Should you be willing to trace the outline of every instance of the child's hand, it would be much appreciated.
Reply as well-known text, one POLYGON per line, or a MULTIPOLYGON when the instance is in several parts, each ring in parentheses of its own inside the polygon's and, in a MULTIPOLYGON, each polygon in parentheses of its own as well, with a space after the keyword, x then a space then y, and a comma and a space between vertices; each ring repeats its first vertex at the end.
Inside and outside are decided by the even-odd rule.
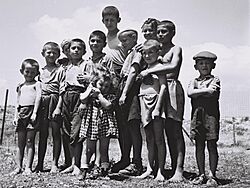
POLYGON ((97 96, 102 92, 97 88, 93 87, 91 92, 91 96, 95 98, 99 97, 97 96))
POLYGON ((36 119, 37 115, 38 114, 33 114, 35 113, 32 114, 30 119, 32 123, 34 123, 36 119))
POLYGON ((119 104, 120 106, 124 104, 125 104, 126 97, 125 93, 124 95, 123 93, 119 99, 119 104))
POLYGON ((56 108, 52 114, 52 118, 55 119, 57 119, 61 114, 61 109, 60 108, 56 108))
POLYGON ((14 128, 15 127, 17 127, 17 123, 18 119, 15 117, 13 121, 14 128))
POLYGON ((160 111, 158 109, 154 109, 152 112, 152 117, 159 117, 160 115, 160 111))
POLYGON ((216 91, 217 87, 217 84, 210 84, 208 88, 207 89, 208 94, 212 94, 216 91))
POLYGON ((141 81, 139 80, 143 80, 143 78, 147 76, 149 74, 147 70, 145 70, 141 71, 141 72, 136 78, 136 80, 141 81))
POLYGON ((83 84, 89 82, 90 78, 90 75, 88 74, 78 74, 77 77, 77 81, 81 84, 83 84))

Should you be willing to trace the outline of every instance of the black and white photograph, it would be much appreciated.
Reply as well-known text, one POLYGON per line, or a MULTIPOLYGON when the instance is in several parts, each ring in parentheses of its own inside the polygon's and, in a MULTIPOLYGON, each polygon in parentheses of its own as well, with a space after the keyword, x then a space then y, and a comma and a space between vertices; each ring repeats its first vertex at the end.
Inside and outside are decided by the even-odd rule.
POLYGON ((45 0, 41 1, 23 0, 0 0, 0 23, 1 27, 0 44, 1 59, 0 78, 0 188, 76 188, 85 187, 96 188, 127 187, 136 188, 157 187, 184 188, 213 187, 250 187, 250 65, 250 1, 222 0, 156 0, 101 0, 45 0))

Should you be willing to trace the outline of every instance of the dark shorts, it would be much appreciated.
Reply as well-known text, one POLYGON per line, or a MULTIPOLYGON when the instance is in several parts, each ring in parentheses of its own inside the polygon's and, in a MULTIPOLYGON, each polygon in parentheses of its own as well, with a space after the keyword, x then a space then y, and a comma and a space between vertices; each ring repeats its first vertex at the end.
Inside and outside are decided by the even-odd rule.
POLYGON ((32 105, 28 106, 19 106, 18 109, 18 116, 16 132, 20 131, 37 130, 38 128, 36 121, 35 123, 33 123, 31 122, 30 119, 32 115, 34 108, 34 106, 32 105))

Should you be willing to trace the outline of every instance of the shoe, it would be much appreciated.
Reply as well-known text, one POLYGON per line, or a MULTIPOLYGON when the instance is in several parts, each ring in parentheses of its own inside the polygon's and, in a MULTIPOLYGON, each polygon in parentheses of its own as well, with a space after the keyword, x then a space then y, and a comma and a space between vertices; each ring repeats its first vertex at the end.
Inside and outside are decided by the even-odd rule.
POLYGON ((99 167, 96 165, 95 165, 90 173, 90 177, 89 175, 90 179, 97 179, 100 175, 101 177, 101 171, 100 167, 99 167))
POLYGON ((121 161, 119 161, 113 165, 113 167, 111 169, 111 173, 117 173, 122 169, 126 168, 130 163, 129 161, 119 160, 121 161))
POLYGON ((142 166, 140 166, 132 163, 124 169, 119 171, 119 173, 126 175, 137 176, 141 175, 142 171, 142 166))
POLYGON ((205 183, 206 179, 205 175, 203 174, 202 174, 191 181, 193 182, 192 183, 195 185, 200 185, 205 183))
POLYGON ((206 185, 209 186, 217 187, 218 185, 218 184, 215 177, 208 177, 208 179, 206 185))

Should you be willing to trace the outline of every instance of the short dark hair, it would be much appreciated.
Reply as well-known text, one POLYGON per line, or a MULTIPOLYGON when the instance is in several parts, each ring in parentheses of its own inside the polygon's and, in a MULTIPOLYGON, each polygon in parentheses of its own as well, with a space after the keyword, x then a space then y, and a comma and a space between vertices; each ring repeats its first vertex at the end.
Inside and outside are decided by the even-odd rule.
POLYGON ((52 48, 57 50, 60 56, 60 46, 55 42, 48 41, 50 42, 46 42, 43 47, 42 52, 43 53, 45 53, 46 49, 48 46, 52 48))
POLYGON ((29 58, 24 60, 23 59, 23 63, 22 61, 20 72, 21 70, 22 74, 27 64, 29 64, 33 67, 36 68, 36 69, 39 74, 39 64, 36 60, 29 58))
POLYGON ((127 36, 130 37, 135 37, 137 41, 138 36, 138 32, 136 30, 132 29, 129 29, 121 31, 118 35, 118 40, 122 34, 127 33, 128 33, 127 36))
POLYGON ((163 25, 165 25, 169 31, 174 32, 175 34, 176 29, 175 25, 172 21, 168 20, 162 20, 164 21, 160 21, 158 24, 158 26, 163 25))
POLYGON ((85 52, 86 50, 86 46, 85 42, 81 39, 77 38, 75 38, 71 40, 69 44, 69 48, 70 48, 73 42, 77 42, 80 43, 80 44, 83 48, 85 52))
POLYGON ((109 15, 112 15, 118 18, 119 18, 119 10, 114 6, 107 6, 103 9, 102 13, 102 17, 109 15))
POLYGON ((159 22, 160 21, 154 18, 149 18, 145 21, 144 22, 142 26, 141 25, 141 30, 144 26, 144 25, 149 24, 151 24, 153 29, 156 30, 157 30, 157 26, 159 22))
POLYGON ((105 33, 99 30, 96 30, 94 31, 90 34, 89 41, 91 37, 96 36, 103 40, 105 43, 106 41, 106 37, 105 33))

